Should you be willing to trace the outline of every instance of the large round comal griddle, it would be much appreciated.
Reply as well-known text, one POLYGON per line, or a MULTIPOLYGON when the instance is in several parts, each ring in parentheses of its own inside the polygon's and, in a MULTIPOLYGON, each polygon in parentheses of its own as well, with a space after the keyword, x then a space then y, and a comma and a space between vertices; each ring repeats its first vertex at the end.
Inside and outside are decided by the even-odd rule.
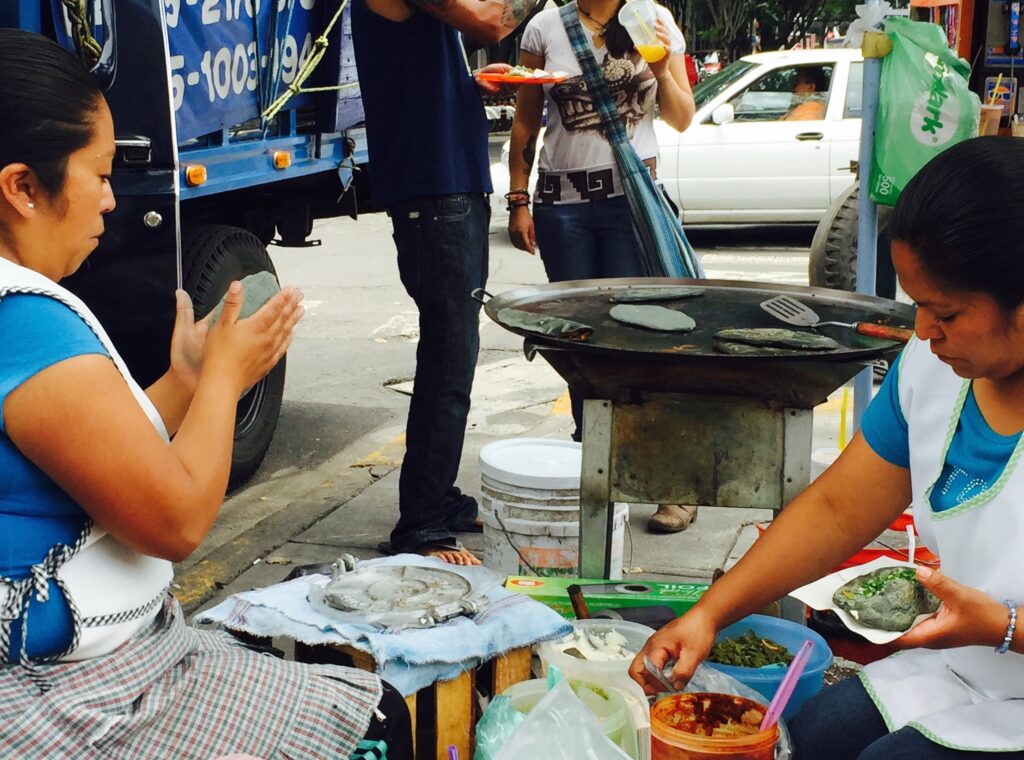
POLYGON ((527 351, 537 350, 583 397, 628 400, 639 393, 685 393, 753 398, 808 409, 824 401, 829 394, 875 360, 893 358, 903 344, 861 335, 846 327, 797 328, 779 321, 760 308, 760 303, 778 295, 790 295, 813 309, 822 321, 868 322, 901 327, 913 327, 914 308, 887 299, 825 289, 754 282, 662 278, 625 278, 561 282, 518 288, 491 298, 484 306, 489 318, 527 339, 527 351), (682 286, 705 288, 703 296, 650 302, 685 312, 697 322, 696 330, 687 334, 655 331, 622 324, 609 316, 615 294, 625 290, 656 289, 682 286), (830 352, 804 351, 782 355, 732 355, 714 349, 714 333, 727 328, 780 328, 815 331, 835 339, 843 347, 830 352), (594 328, 587 340, 547 336, 503 323, 497 315, 506 308, 571 319, 594 328))

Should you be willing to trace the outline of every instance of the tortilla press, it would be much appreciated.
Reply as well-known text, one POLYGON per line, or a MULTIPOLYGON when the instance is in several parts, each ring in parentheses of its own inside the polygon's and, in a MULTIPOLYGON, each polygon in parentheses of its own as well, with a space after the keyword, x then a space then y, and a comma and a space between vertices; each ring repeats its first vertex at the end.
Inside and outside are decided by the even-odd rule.
POLYGON ((343 622, 369 624, 392 628, 425 628, 437 625, 457 617, 476 615, 486 602, 486 597, 475 595, 471 582, 455 572, 437 568, 409 565, 362 565, 350 555, 344 555, 332 564, 331 580, 322 586, 314 585, 309 592, 309 600, 324 613, 343 622))

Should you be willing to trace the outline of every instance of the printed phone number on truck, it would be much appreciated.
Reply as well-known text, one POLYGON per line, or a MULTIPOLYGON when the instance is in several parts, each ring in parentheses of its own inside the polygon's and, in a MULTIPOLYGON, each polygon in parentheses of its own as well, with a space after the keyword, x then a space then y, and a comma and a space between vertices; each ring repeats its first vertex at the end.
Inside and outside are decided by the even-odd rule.
MULTIPOLYGON (((243 14, 250 20, 259 13, 266 0, 163 0, 166 21, 169 28, 177 28, 182 5, 193 6, 201 4, 201 22, 205 25, 215 24, 224 21, 242 20, 243 14)), ((316 4, 317 0, 297 0, 299 7, 306 11, 312 10, 316 4)), ((277 0, 277 13, 283 13, 287 8, 289 0, 277 0)))
MULTIPOLYGON (((210 103, 227 99, 233 95, 241 95, 244 91, 253 92, 258 88, 259 70, 268 68, 269 60, 265 53, 257 62, 256 42, 250 42, 246 45, 240 42, 233 47, 223 47, 214 53, 208 50, 203 52, 198 69, 186 70, 185 55, 170 55, 172 93, 175 112, 179 110, 184 100, 186 87, 204 84, 210 103)), ((290 85, 311 54, 313 44, 312 35, 307 33, 300 52, 295 37, 288 35, 283 44, 276 46, 277 50, 272 81, 276 79, 280 69, 280 80, 285 85, 290 85)))

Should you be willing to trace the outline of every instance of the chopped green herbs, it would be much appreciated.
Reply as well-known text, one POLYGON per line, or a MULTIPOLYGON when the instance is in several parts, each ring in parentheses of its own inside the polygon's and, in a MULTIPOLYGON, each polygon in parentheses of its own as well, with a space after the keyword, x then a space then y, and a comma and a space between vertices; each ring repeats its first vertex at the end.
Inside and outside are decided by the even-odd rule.
POLYGON ((757 668, 775 664, 789 665, 793 657, 785 647, 770 639, 758 636, 752 629, 736 638, 719 641, 712 648, 707 660, 715 663, 742 667, 757 668))

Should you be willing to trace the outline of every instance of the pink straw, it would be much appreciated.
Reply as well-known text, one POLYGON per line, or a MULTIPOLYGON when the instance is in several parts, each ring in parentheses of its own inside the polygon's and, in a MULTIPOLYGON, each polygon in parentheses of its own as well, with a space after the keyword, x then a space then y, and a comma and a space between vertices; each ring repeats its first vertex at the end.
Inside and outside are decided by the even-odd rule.
POLYGON ((789 701, 797 683, 805 668, 812 652, 814 645, 812 640, 805 640, 789 665, 782 679, 776 692, 771 701, 760 726, 761 731, 771 728, 777 723, 789 701))

